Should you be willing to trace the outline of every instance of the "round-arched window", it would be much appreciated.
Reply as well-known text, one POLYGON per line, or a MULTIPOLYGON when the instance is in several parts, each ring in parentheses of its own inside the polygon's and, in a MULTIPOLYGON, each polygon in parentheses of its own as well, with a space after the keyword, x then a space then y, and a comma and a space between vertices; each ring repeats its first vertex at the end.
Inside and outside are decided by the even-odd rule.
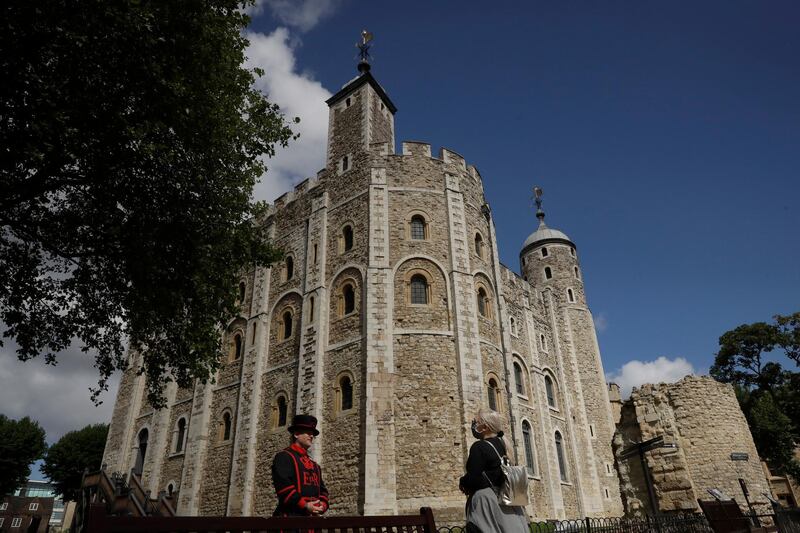
POLYGON ((344 285, 342 290, 343 302, 343 314, 346 315, 355 311, 355 293, 353 285, 348 283, 344 285))
POLYGON ((428 283, 426 277, 420 274, 412 276, 410 283, 410 304, 428 304, 428 283))
POLYGON ((424 217, 421 215, 415 215, 411 218, 410 225, 410 235, 411 239, 416 240, 425 240, 426 237, 425 232, 425 228, 426 226, 424 217))

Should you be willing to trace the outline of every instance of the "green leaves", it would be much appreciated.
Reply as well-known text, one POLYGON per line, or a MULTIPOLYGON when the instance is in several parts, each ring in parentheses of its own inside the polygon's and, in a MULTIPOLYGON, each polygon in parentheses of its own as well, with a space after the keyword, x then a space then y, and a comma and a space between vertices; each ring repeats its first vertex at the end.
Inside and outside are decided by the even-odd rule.
POLYGON ((247 42, 241 34, 249 19, 239 11, 240 2, 221 0, 106 3, 100 0, 54 0, 45 4, 11 0, 4 5, 8 31, 0 32, 0 76, 9 82, 0 87, 0 143, 0 272, 0 319, 5 324, 4 337, 15 338, 23 361, 43 354, 48 362, 75 340, 95 356, 100 375, 98 393, 114 370, 126 368, 125 341, 143 354, 142 369, 148 379, 148 398, 155 407, 163 404, 162 388, 170 379, 190 387, 194 378, 206 380, 218 365, 219 331, 234 314, 236 285, 242 270, 272 262, 278 254, 270 247, 261 228, 249 222, 263 210, 250 199, 254 184, 265 169, 259 159, 289 141, 293 135, 279 109, 251 86, 254 74, 241 67, 247 42))
POLYGON ((0 414, 0 494, 11 494, 26 481, 30 474, 30 465, 42 457, 46 449, 45 432, 37 422, 25 417, 19 420, 11 420, 4 415, 0 414))
POLYGON ((49 479, 55 486, 57 492, 62 495, 64 500, 79 500, 83 473, 87 469, 92 472, 100 469, 109 426, 105 424, 96 424, 87 426, 80 430, 68 432, 49 448, 45 457, 42 470, 49 479))
POLYGON ((734 384, 740 405, 746 417, 759 453, 771 466, 800 478, 800 465, 794 457, 794 450, 800 438, 800 373, 784 369, 777 361, 764 361, 765 355, 781 349, 789 359, 800 365, 800 312, 787 316, 775 315, 773 324, 761 322, 742 325, 723 334, 719 339, 720 347, 710 371, 711 375, 721 381, 734 384))

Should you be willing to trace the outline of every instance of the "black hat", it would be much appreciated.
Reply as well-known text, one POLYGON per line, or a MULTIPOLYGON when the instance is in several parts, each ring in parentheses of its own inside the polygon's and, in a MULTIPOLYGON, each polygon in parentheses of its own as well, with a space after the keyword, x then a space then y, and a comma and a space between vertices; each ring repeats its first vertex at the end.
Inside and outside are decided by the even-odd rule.
POLYGON ((290 433, 302 430, 310 430, 315 437, 320 433, 316 428, 317 424, 317 420, 314 416, 301 414, 293 417, 291 425, 287 428, 290 433))

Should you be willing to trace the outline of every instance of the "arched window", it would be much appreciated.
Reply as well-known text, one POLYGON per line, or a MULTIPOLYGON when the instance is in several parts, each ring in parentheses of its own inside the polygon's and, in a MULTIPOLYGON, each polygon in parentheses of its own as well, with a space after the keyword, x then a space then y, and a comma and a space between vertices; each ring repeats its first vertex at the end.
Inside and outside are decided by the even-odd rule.
POLYGON ((486 318, 489 318, 490 309, 489 306, 489 299, 486 291, 483 287, 479 287, 477 294, 477 301, 478 311, 480 315, 486 318))
POLYGON ((137 438, 138 446, 137 454, 134 469, 137 475, 141 476, 142 474, 148 444, 149 432, 147 428, 142 428, 139 433, 137 438))
POLYGON ((243 281, 239 283, 238 290, 238 301, 240 304, 244 302, 246 293, 246 285, 243 281))
POLYGON ((290 280, 293 278, 294 270, 294 261, 292 256, 287 256, 285 260, 285 280, 290 280))
POLYGON ((226 441, 230 440, 231 436, 232 424, 232 418, 230 412, 226 411, 223 415, 221 427, 221 440, 226 441))
POLYGON ((570 287, 567 291, 568 298, 569 302, 573 303, 575 302, 574 293, 572 289, 570 287))
POLYGON ((428 304, 428 283, 426 277, 420 274, 412 275, 410 282, 410 304, 428 304))
POLYGON ((283 313, 282 318, 282 327, 281 331, 282 335, 280 340, 284 340, 289 339, 292 335, 293 320, 293 316, 291 312, 287 310, 283 313))
POLYGON ((283 395, 279 395, 276 400, 276 410, 275 427, 282 427, 286 426, 287 422, 287 418, 288 406, 287 398, 283 395))
POLYGON ((548 404, 551 408, 557 408, 556 399, 554 389, 554 385, 552 379, 549 375, 545 375, 545 387, 548 404))
POLYGON ((547 347, 546 338, 544 334, 541 334, 540 336, 540 340, 541 348, 543 351, 547 351, 547 347))
POLYGON ((167 487, 167 495, 168 497, 172 497, 174 490, 174 485, 171 483, 169 483, 167 487))
POLYGON ((252 339, 251 344, 255 344, 256 340, 257 328, 257 324, 255 321, 252 326, 252 339))
POLYGON ((516 336, 517 334, 517 328, 516 321, 514 317, 510 317, 510 326, 511 334, 516 336))
POLYGON ((308 308, 309 310, 309 322, 313 322, 315 318, 315 299, 313 296, 309 298, 308 308))
POLYGON ((355 311, 355 291, 353 285, 347 282, 342 288, 342 315, 347 315, 355 311))
POLYGON ((490 378, 488 384, 488 405, 491 410, 498 411, 498 387, 497 382, 494 378, 490 378))
POLYGON ((175 441, 175 453, 183 452, 184 447, 184 442, 186 434, 186 419, 182 416, 177 423, 177 427, 175 441))
POLYGON ((341 238, 342 246, 341 251, 344 252, 351 250, 353 247, 353 229, 351 225, 346 225, 342 230, 342 234, 341 238))
POLYGON ((517 394, 525 394, 525 389, 523 373, 522 367, 516 360, 513 364, 516 389, 517 394))
POLYGON ((474 242, 475 252, 480 258, 484 258, 484 245, 482 237, 479 233, 475 234, 474 242))
POLYGON ((534 475, 536 470, 535 465, 535 457, 533 448, 532 433, 530 424, 525 419, 522 423, 522 434, 526 460, 527 470, 530 475, 534 475))
POLYGON ((548 250, 546 247, 542 247, 541 250, 541 255, 542 257, 546 257, 549 255, 548 250))
POLYGON ((575 254, 575 249, 571 247, 570 248, 570 253, 574 258, 575 254))
POLYGON ((426 240, 426 223, 424 217, 421 215, 414 215, 410 221, 410 235, 411 239, 416 240, 426 240))
POLYGON ((353 405, 353 384, 350 376, 344 375, 339 380, 339 407, 341 411, 346 411, 352 409, 353 405))
POLYGON ((574 275, 576 279, 580 279, 579 269, 576 265, 574 268, 574 275))
POLYGON ((553 277, 551 268, 549 266, 544 268, 545 279, 552 279, 552 277, 553 277))
POLYGON ((242 353, 243 343, 241 334, 237 332, 233 337, 230 348, 229 357, 229 362, 235 361, 241 358, 242 353))
POLYGON ((562 437, 560 432, 556 431, 555 436, 555 442, 558 461, 561 482, 566 482, 568 481, 566 460, 565 455, 563 441, 562 437))

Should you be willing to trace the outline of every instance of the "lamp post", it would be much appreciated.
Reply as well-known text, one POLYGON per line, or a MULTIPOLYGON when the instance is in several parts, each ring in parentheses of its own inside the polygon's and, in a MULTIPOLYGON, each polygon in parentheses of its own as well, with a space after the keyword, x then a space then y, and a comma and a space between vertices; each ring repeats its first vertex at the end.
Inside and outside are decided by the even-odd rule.
POLYGON ((658 448, 668 448, 677 449, 677 444, 673 443, 665 443, 663 436, 658 436, 646 441, 635 443, 622 451, 620 455, 620 459, 627 459, 638 454, 645 479, 645 483, 647 488, 650 506, 654 515, 660 514, 658 503, 656 498, 654 486, 650 470, 646 463, 645 457, 645 453, 650 450, 658 448))

